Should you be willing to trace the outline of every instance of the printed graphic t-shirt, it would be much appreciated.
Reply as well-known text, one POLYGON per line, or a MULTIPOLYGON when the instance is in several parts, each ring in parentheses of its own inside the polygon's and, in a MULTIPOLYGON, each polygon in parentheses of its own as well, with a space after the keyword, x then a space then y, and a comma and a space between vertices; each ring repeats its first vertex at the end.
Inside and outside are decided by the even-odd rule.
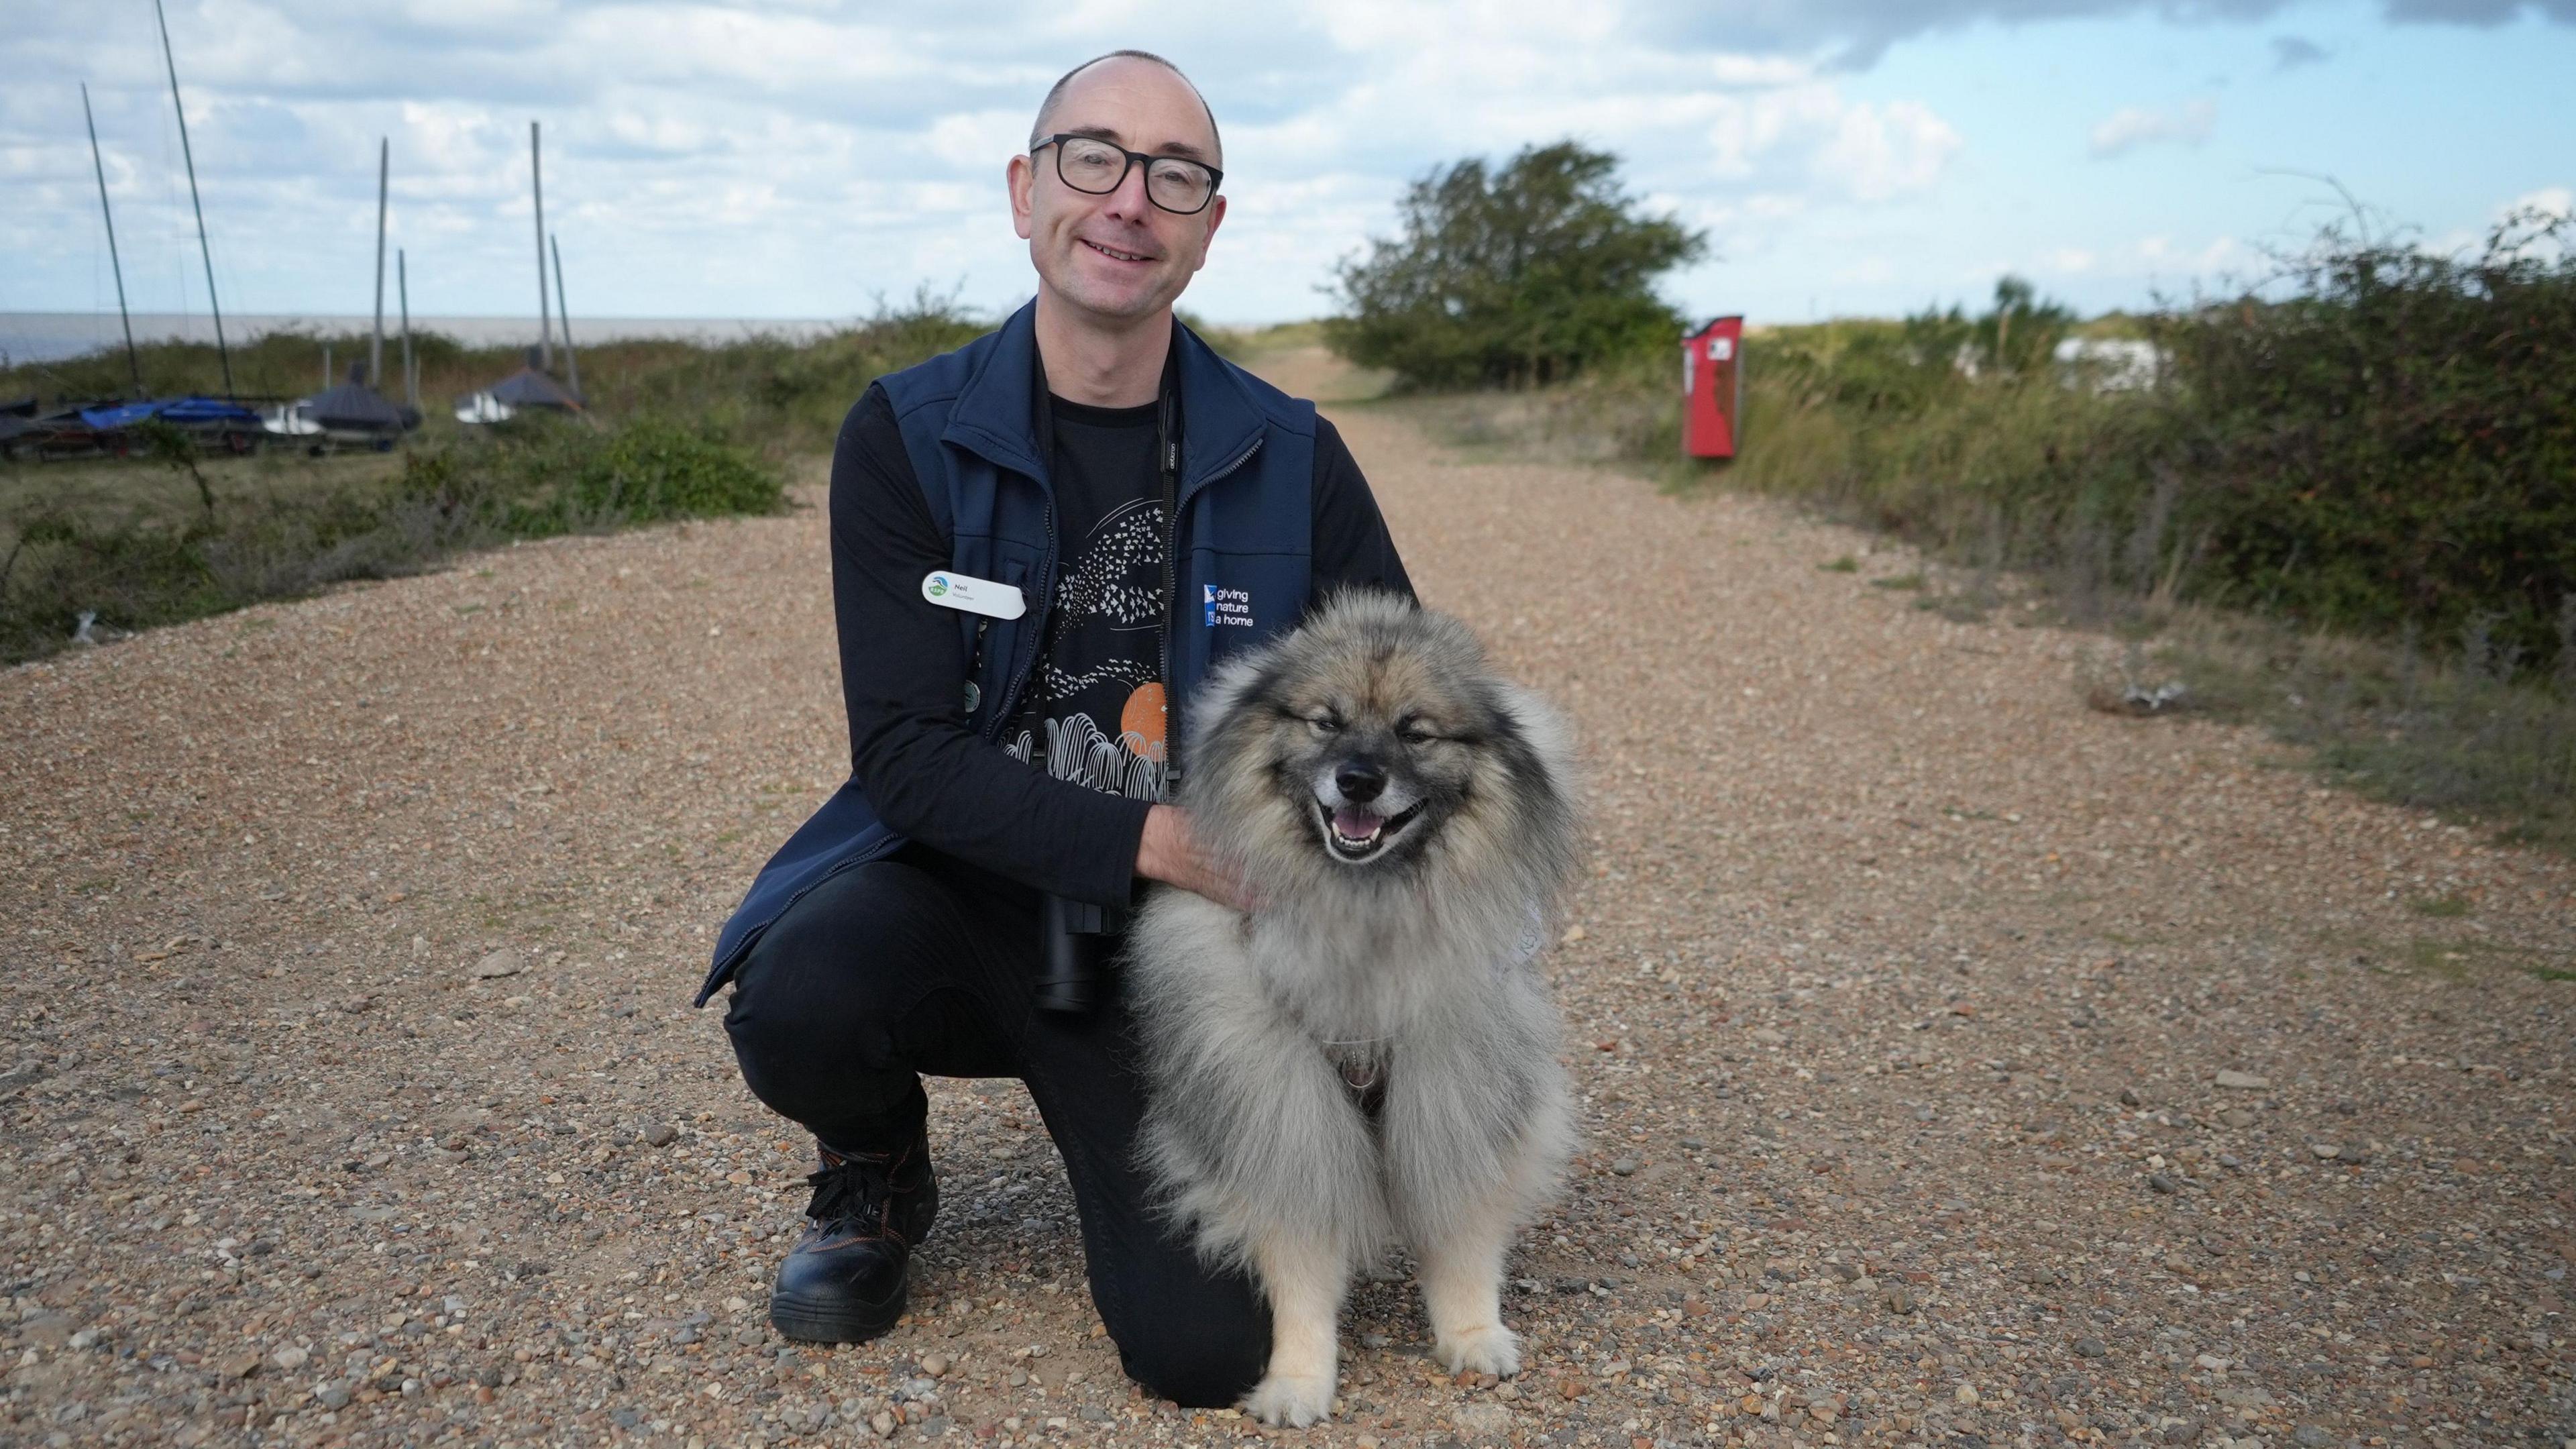
MULTIPOLYGON (((970 663, 953 612, 925 604, 920 587, 927 572, 952 566, 951 542, 934 521, 884 388, 872 385, 849 414, 836 444, 829 494, 833 604, 853 774, 882 818, 925 846, 1033 888, 1100 905, 1127 903, 1146 803, 1056 781, 1027 763, 1044 737, 1043 714, 1024 717, 1032 747, 1020 760, 986 744, 967 723, 960 693, 970 663)), ((1409 580, 1367 482, 1330 420, 1317 419, 1312 487, 1313 596, 1319 600, 1339 586, 1368 586, 1412 594, 1409 580)), ((1100 474, 1159 509, 1159 479, 1151 474, 1151 422, 1132 433, 1134 460, 1100 474)), ((1076 534, 1059 518, 1060 570, 1092 530, 1076 534)), ((1160 661, 1153 634, 1115 631, 1145 658, 1160 661)), ((1125 709, 1111 702, 1082 710, 1103 728, 1125 709)), ((1151 589, 1161 586, 1158 562, 1131 575, 1151 589)), ((997 743, 1013 744, 1023 721, 1014 721, 997 743)), ((1042 689, 1041 670, 1033 668, 1028 693, 1042 689)), ((1060 455, 1050 473, 1066 471, 1060 455)))
POLYGON ((1169 537, 1156 458, 1156 405, 1119 408, 1089 406, 1050 396, 1060 564, 1038 666, 1018 720, 1002 736, 1008 752, 1062 779, 1135 800, 1160 800, 1167 766, 1167 715, 1162 656, 1163 566, 1169 537))

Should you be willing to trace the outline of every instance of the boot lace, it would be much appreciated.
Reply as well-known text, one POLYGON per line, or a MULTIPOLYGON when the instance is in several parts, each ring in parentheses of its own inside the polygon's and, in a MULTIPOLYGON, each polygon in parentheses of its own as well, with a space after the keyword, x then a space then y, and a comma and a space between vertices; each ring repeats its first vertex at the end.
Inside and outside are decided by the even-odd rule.
POLYGON ((886 1166, 852 1157, 827 1164, 805 1179, 813 1191, 805 1216, 824 1226, 852 1224, 863 1227, 872 1226, 880 1219, 891 1190, 886 1166))

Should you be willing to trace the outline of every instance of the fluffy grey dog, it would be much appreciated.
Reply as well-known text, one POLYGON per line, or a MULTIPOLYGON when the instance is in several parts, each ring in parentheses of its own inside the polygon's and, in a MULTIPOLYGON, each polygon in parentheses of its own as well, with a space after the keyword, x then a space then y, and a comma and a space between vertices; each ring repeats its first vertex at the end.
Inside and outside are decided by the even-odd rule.
POLYGON ((1568 735, 1553 710, 1493 672, 1466 627, 1390 594, 1343 593, 1293 633, 1224 667, 1196 703, 1184 795, 1200 838, 1242 870, 1263 904, 1248 916, 1189 892, 1165 890, 1146 903, 1129 940, 1151 1094, 1141 1140, 1146 1163, 1208 1260, 1246 1265, 1263 1285, 1274 1317, 1272 1358, 1244 1407, 1267 1423, 1306 1426, 1328 1415, 1337 1373, 1336 1318, 1350 1274, 1398 1239, 1416 1253, 1437 1355, 1448 1369, 1517 1373, 1519 1340, 1499 1319, 1503 1259, 1511 1238, 1552 1190, 1573 1140, 1556 1013, 1535 959, 1553 937, 1579 842, 1568 735))

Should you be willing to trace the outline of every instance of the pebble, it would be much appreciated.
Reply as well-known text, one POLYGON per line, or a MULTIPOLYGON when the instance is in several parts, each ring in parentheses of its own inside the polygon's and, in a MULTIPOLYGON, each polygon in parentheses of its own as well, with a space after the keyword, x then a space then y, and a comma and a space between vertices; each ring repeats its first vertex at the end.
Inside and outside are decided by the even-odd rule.
POLYGON ((1914 1297, 1904 1285, 1890 1285, 1885 1295, 1886 1306, 1892 1312, 1901 1315, 1911 1313, 1916 1306, 1914 1297))
POLYGON ((309 1359, 309 1351, 301 1346, 289 1345, 275 1350, 270 1356, 270 1362, 278 1369, 285 1372, 292 1372, 302 1367, 309 1359))
POLYGON ((2099 1359, 2105 1357, 2108 1351, 2106 1346, 2101 1340, 2090 1337, 2078 1339, 2073 1346, 2074 1352, 2081 1357, 2091 1359, 2099 1359))
POLYGON ((2239 1090, 2269 1090, 2271 1084, 2267 1078, 2234 1070, 2219 1070, 2215 1076, 2215 1085, 2221 1088, 2239 1090))
POLYGON ((525 960, 514 950, 504 947, 489 952, 472 967, 472 976, 477 979, 496 979, 510 977, 525 970, 525 960))
POLYGON ((1460 1434, 1479 1438, 1508 1436, 1516 1419, 1513 1411, 1499 1403, 1472 1402, 1457 1406, 1450 1414, 1451 1424, 1460 1434))
POLYGON ((665 1146, 675 1140, 678 1134, 676 1127, 668 1123, 658 1122, 648 1125, 644 1130, 642 1136, 646 1145, 657 1148, 665 1146))
POLYGON ((934 1379, 945 1377, 951 1366, 951 1361, 948 1356, 942 1353, 933 1352, 921 1356, 919 1363, 922 1373, 934 1379))
POLYGON ((1611 1164, 1611 1170, 1615 1175, 1626 1176, 1632 1175, 1638 1170, 1640 1165, 1637 1159, 1624 1157, 1616 1160, 1611 1164))
POLYGON ((2336 1143, 2312 1143, 2310 1149, 2314 1156, 2322 1160, 2333 1160, 2341 1156, 2343 1149, 2336 1143))

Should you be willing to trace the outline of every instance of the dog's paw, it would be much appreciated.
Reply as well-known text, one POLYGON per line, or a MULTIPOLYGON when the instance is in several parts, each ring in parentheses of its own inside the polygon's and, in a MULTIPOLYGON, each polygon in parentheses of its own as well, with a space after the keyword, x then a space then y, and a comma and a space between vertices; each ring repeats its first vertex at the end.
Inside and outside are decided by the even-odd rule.
POLYGON ((1332 1378, 1297 1376, 1273 1373, 1263 1379, 1244 1400, 1243 1410, 1267 1425, 1302 1429, 1329 1417, 1334 1387, 1332 1378))
POLYGON ((1439 1336, 1434 1345, 1434 1355, 1452 1373, 1467 1371, 1492 1374, 1504 1378, 1516 1376, 1520 1370, 1520 1344, 1516 1333, 1498 1324, 1487 1324, 1439 1336))

